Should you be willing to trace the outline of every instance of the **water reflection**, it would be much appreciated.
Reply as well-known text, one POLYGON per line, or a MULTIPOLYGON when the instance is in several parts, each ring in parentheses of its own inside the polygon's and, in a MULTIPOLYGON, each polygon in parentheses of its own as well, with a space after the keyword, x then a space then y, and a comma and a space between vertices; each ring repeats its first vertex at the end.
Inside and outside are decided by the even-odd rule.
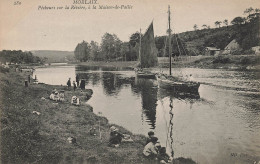
POLYGON ((132 91, 135 93, 139 93, 141 94, 142 102, 142 108, 143 112, 146 116, 147 120, 151 126, 151 129, 155 129, 156 125, 156 116, 157 98, 157 93, 158 89, 156 85, 154 80, 144 79, 140 78, 136 78, 134 85, 132 85, 132 91))

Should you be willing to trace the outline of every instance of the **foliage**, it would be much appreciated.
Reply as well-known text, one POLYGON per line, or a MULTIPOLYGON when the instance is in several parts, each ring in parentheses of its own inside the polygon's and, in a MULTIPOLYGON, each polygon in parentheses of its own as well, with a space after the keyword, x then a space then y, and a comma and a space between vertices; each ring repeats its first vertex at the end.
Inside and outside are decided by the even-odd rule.
POLYGON ((85 61, 89 60, 90 56, 90 48, 91 48, 90 44, 84 41, 83 42, 77 45, 77 47, 76 47, 74 52, 75 56, 76 59, 82 62, 85 61))
POLYGON ((231 22, 231 24, 236 25, 242 25, 240 24, 244 23, 244 19, 241 17, 235 17, 231 22))
POLYGON ((105 33, 102 37, 101 47, 101 51, 104 59, 109 61, 113 59, 117 59, 117 58, 121 57, 120 50, 122 42, 118 37, 114 34, 105 33))
POLYGON ((18 50, 12 50, 14 51, 8 50, 2 50, 4 51, 0 51, 0 61, 4 63, 6 62, 17 63, 21 64, 22 63, 28 64, 31 63, 43 63, 44 61, 44 59, 39 58, 41 57, 35 56, 30 52, 24 52, 20 50, 16 51, 18 50))

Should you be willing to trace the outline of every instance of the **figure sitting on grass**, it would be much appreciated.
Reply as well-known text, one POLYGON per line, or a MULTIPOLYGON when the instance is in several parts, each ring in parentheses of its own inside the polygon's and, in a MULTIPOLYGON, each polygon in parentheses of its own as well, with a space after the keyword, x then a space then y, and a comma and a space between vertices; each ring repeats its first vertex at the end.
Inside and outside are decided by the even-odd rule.
POLYGON ((120 143, 121 143, 123 138, 124 138, 124 135, 118 132, 118 129, 114 126, 113 125, 110 129, 111 132, 110 133, 109 146, 115 147, 119 147, 120 143))
POLYGON ((79 106, 80 104, 79 98, 75 96, 73 96, 71 100, 71 104, 74 105, 79 106))
POLYGON ((54 89, 51 94, 50 96, 50 100, 59 101, 59 92, 55 89, 54 89))
POLYGON ((170 163, 171 161, 170 157, 166 152, 166 148, 165 147, 161 147, 159 150, 158 159, 158 161, 162 164, 170 163))
POLYGON ((158 138, 156 137, 151 137, 151 142, 150 142, 144 147, 143 154, 145 158, 151 162, 157 159, 158 151, 155 145, 156 145, 156 144, 158 140, 158 138))
POLYGON ((59 94, 59 101, 63 102, 65 99, 65 97, 64 92, 66 91, 62 90, 61 90, 59 94))
POLYGON ((54 100, 54 96, 55 90, 53 90, 49 98, 51 99, 49 100, 54 100))
POLYGON ((148 138, 146 140, 146 146, 150 141, 151 143, 151 138, 154 137, 154 132, 153 131, 149 131, 148 134, 148 138))
POLYGON ((56 91, 55 90, 53 100, 57 102, 58 100, 59 102, 60 96, 59 98, 59 93, 60 92, 56 91))

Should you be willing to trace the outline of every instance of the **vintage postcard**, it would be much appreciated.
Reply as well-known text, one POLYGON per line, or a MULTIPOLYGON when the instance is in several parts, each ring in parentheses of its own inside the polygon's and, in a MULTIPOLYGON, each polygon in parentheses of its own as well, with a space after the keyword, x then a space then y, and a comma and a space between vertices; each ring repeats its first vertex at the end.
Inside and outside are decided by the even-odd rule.
POLYGON ((0 98, 1 164, 38 163, 86 163, 107 164, 136 163, 207 164, 260 164, 260 82, 260 33, 260 1, 256 0, 1 0, 0 5, 0 98))

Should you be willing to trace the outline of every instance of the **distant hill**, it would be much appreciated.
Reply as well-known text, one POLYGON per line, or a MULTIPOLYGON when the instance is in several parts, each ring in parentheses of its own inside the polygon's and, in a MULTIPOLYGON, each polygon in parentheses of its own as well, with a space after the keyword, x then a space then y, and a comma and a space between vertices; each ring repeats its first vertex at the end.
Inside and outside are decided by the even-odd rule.
MULTIPOLYGON (((179 34, 172 37, 173 50, 174 54, 183 55, 185 54, 194 56, 202 54, 202 51, 205 47, 214 45, 216 47, 222 50, 234 39, 238 42, 241 48, 241 52, 238 52, 238 54, 242 54, 248 52, 252 47, 260 45, 259 32, 260 27, 259 26, 259 17, 255 18, 243 24, 237 25, 231 25, 218 28, 204 29, 193 31, 184 32, 179 34), (178 39, 178 44, 176 43, 176 39, 178 39), (182 54, 179 54, 179 48, 182 54)), ((165 36, 160 36, 155 38, 157 48, 159 52, 159 56, 168 56, 167 51, 164 54, 165 44, 165 36)), ((168 45, 166 45, 166 50, 168 49, 168 45)))
POLYGON ((72 61, 76 60, 74 58, 74 52, 72 51, 64 51, 48 50, 35 50, 31 51, 33 55, 43 58, 47 58, 46 62, 48 63, 57 62, 65 62, 72 61))

